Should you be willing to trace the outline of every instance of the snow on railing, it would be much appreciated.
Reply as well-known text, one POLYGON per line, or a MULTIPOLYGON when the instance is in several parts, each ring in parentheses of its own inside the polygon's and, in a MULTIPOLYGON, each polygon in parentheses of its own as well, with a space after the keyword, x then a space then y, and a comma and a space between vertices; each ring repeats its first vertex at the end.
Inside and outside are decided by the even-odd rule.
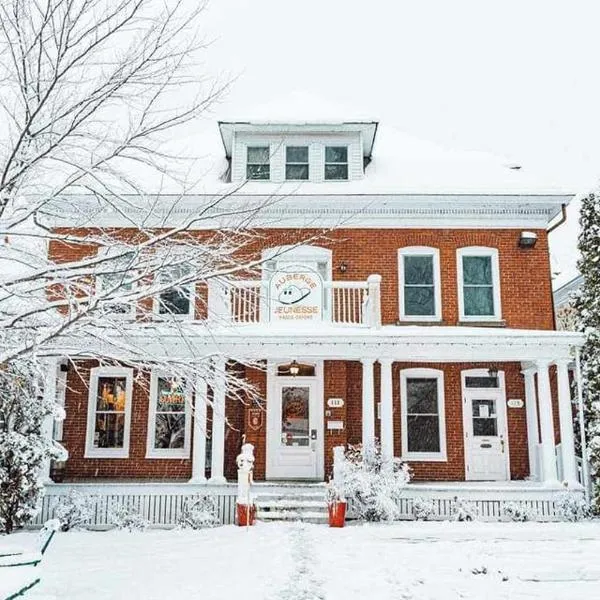
MULTIPOLYGON (((381 275, 371 275, 365 282, 330 281, 324 283, 324 319, 335 324, 377 327, 381 326, 380 293, 381 275)), ((268 298, 268 283, 258 280, 238 280, 225 283, 220 282, 209 285, 209 311, 214 318, 240 324, 254 324, 269 321, 268 298)))

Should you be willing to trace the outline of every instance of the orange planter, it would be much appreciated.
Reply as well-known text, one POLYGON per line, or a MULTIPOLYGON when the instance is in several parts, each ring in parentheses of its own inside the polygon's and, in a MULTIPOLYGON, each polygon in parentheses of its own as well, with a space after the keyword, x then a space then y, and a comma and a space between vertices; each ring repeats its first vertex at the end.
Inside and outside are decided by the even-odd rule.
POLYGON ((328 504, 329 522, 329 527, 344 527, 345 523, 345 520, 347 504, 345 501, 337 501, 328 504))
POLYGON ((256 506, 251 504, 251 506, 240 504, 236 504, 237 508, 237 522, 238 526, 251 526, 255 524, 256 514, 256 506))

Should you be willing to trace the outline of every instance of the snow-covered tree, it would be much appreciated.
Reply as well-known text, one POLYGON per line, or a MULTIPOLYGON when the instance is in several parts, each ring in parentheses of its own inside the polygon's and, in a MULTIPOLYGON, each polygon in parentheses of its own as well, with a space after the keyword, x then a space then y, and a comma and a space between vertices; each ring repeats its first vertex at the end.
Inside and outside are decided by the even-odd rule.
POLYGON ((584 398, 584 413, 588 446, 588 457, 590 461, 595 493, 595 506, 599 509, 600 487, 600 194, 591 193, 582 200, 580 215, 580 232, 578 244, 580 255, 578 268, 583 277, 583 283, 575 299, 575 307, 577 314, 579 330, 585 334, 585 342, 581 352, 581 357, 584 398))
MULTIPOLYGON (((268 199, 251 206, 236 199, 236 186, 227 186, 221 195, 192 195, 208 169, 202 138, 193 137, 197 121, 229 85, 208 73, 203 62, 202 25, 205 1, 172 0, 6 0, 0 3, 0 250, 0 366, 23 356, 79 356, 134 365, 143 370, 158 367, 181 379, 212 378, 206 355, 180 360, 165 348, 151 350, 148 339, 161 339, 160 326, 167 324, 172 343, 184 345, 189 337, 208 325, 174 318, 184 304, 193 313, 207 315, 207 287, 217 288, 225 279, 248 278, 261 262, 251 247, 256 239, 250 227, 268 199), (139 322, 151 323, 140 333, 139 322)), ((229 378, 231 387, 245 386, 242 379, 229 378)), ((222 165, 224 182, 229 167, 222 165)))
POLYGON ((43 486, 41 482, 42 471, 49 460, 66 460, 66 452, 58 443, 51 440, 42 430, 46 418, 58 419, 62 418, 62 409, 52 400, 40 394, 40 375, 33 361, 19 360, 12 362, 0 370, 0 528, 7 533, 25 524, 34 516, 43 495, 43 486))

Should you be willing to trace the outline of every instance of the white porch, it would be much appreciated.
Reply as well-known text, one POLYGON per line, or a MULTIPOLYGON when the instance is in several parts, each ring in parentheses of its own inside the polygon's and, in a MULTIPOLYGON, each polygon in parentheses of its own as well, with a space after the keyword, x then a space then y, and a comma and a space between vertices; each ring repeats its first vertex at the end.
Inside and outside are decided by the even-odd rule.
MULTIPOLYGON (((129 335, 142 337, 146 348, 156 357, 166 352, 188 357, 214 355, 215 382, 212 401, 213 415, 211 445, 211 484, 224 484, 226 387, 224 381, 226 359, 281 361, 282 357, 316 361, 331 360, 349 360, 362 362, 362 439, 365 444, 373 443, 375 435, 375 409, 374 364, 380 362, 380 439, 384 458, 389 461, 394 454, 394 430, 392 366, 394 362, 415 363, 493 363, 500 371, 504 362, 521 363, 524 381, 528 452, 532 479, 550 489, 560 489, 565 481, 572 490, 582 490, 575 456, 571 398, 568 374, 569 365, 582 340, 580 334, 563 332, 518 330, 488 327, 388 326, 370 329, 348 326, 340 327, 324 324, 300 327, 286 327, 267 324, 207 328, 200 324, 193 325, 185 347, 179 343, 180 338, 159 325, 137 325, 129 335), (557 461, 554 433, 554 420, 550 373, 551 366, 556 366, 558 386, 558 417, 561 439, 557 461)), ((199 379, 196 383, 196 403, 191 484, 204 484, 207 449, 206 403, 197 400, 207 398, 207 383, 199 379)), ((56 393, 56 386, 47 386, 48 393, 56 393)), ((73 357, 73 349, 65 349, 73 357)), ((57 373, 51 367, 49 373, 57 373)))
MULTIPOLYGON (((94 508, 90 528, 110 529, 111 511, 115 505, 126 504, 134 508, 155 527, 164 528, 174 527, 187 499, 198 493, 214 496, 220 520, 225 524, 235 523, 235 507, 237 495, 237 483, 215 485, 209 484, 133 482, 108 482, 48 484, 41 509, 30 526, 39 527, 47 520, 54 517, 56 502, 72 488, 94 499, 94 508)), ((401 519, 410 520, 414 518, 413 507, 416 499, 430 500, 433 504, 432 520, 444 520, 452 518, 457 501, 468 502, 475 508, 480 521, 502 521, 506 504, 515 504, 528 511, 536 521, 555 521, 560 517, 557 502, 564 491, 562 485, 554 488, 533 481, 510 481, 501 483, 459 482, 411 483, 405 488, 400 505, 401 519)), ((320 496, 325 501, 325 483, 310 484, 294 482, 282 483, 257 482, 253 486, 253 492, 257 498, 264 496, 295 498, 307 494, 314 498, 320 496)))

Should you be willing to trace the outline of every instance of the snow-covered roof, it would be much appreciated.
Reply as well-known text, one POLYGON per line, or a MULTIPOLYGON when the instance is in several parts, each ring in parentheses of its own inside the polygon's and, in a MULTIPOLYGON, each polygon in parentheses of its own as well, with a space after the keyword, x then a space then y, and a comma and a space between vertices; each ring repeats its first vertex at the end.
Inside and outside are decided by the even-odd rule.
POLYGON ((397 129, 389 122, 377 120, 376 115, 343 106, 329 104, 306 94, 298 93, 248 110, 247 114, 223 115, 214 131, 215 136, 208 145, 210 154, 205 156, 210 165, 198 189, 197 193, 220 193, 233 184, 224 185, 224 175, 228 167, 226 156, 230 155, 231 133, 234 127, 279 129, 283 134, 303 128, 308 131, 318 128, 320 132, 329 127, 332 132, 353 127, 367 135, 364 154, 371 159, 361 180, 314 183, 310 182, 278 183, 252 180, 244 185, 244 194, 287 194, 297 192, 305 194, 506 194, 514 195, 541 194, 573 195, 577 190, 560 182, 555 173, 540 174, 512 160, 483 152, 447 148, 433 142, 423 140, 397 129))

